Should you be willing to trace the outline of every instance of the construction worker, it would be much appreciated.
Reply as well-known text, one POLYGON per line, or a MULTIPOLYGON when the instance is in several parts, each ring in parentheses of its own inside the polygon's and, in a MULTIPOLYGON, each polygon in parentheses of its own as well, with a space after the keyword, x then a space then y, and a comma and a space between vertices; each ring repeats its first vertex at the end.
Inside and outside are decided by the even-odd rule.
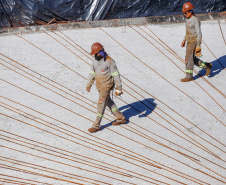
POLYGON ((108 56, 104 49, 104 48, 99 42, 95 43, 91 46, 91 55, 94 55, 95 59, 93 61, 91 69, 89 73, 86 89, 90 93, 90 89, 94 82, 95 80, 96 82, 96 87, 99 93, 99 98, 97 106, 97 114, 96 121, 94 122, 92 127, 87 130, 92 133, 96 132, 100 130, 100 123, 102 119, 106 106, 108 106, 111 111, 116 118, 116 121, 111 124, 114 125, 118 125, 122 124, 126 122, 126 120, 124 116, 118 109, 114 102, 110 97, 110 91, 113 90, 114 86, 116 86, 115 95, 118 96, 122 94, 122 86, 121 82, 120 75, 115 62, 112 58, 108 56))
POLYGON ((183 5, 182 12, 183 13, 186 20, 186 35, 183 40, 180 47, 184 47, 187 40, 186 53, 185 61, 186 67, 186 77, 182 79, 181 78, 181 82, 186 82, 193 81, 193 73, 194 65, 201 67, 199 68, 204 68, 206 71, 206 77, 210 74, 212 66, 212 64, 203 62, 200 58, 202 57, 201 51, 201 47, 202 35, 200 26, 201 26, 200 20, 195 15, 193 11, 194 7, 194 6, 191 2, 187 2, 183 5))

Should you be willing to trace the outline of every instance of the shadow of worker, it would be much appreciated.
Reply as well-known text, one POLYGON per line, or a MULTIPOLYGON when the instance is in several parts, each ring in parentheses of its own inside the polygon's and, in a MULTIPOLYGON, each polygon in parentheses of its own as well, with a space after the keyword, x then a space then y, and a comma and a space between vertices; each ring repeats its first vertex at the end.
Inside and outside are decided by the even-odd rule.
MULTIPOLYGON (((214 77, 214 76, 219 74, 221 71, 225 69, 226 63, 226 55, 225 55, 221 57, 216 60, 215 60, 211 62, 212 64, 211 72, 209 76, 209 78, 214 77)), ((203 69, 199 71, 199 75, 195 75, 194 78, 194 80, 200 78, 200 76, 205 76, 206 72, 206 71, 207 70, 203 69)))
POLYGON ((155 102, 154 104, 154 99, 150 98, 142 100, 123 106, 118 109, 123 113, 127 120, 127 124, 130 118, 138 115, 139 118, 145 117, 152 113, 152 112, 155 108, 157 104, 155 102))
MULTIPOLYGON (((125 117, 127 121, 125 124, 128 124, 131 117, 139 115, 137 116, 140 118, 145 117, 152 113, 152 112, 155 108, 157 104, 155 102, 154 104, 154 99, 150 98, 142 100, 126 105, 119 108, 119 111, 122 112, 125 117)), ((109 123, 104 125, 102 125, 101 130, 108 127, 112 125, 112 122, 109 123)))
POLYGON ((226 55, 223 56, 219 58, 219 59, 212 62, 213 65, 211 70, 210 77, 213 77, 218 74, 223 70, 225 69, 226 63, 226 55))

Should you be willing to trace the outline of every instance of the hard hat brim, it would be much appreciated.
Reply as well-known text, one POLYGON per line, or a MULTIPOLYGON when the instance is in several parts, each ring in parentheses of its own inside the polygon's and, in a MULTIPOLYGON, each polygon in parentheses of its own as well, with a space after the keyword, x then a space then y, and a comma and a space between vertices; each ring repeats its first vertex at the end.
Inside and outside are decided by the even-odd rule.
POLYGON ((93 50, 90 54, 91 55, 95 55, 96 54, 93 50))

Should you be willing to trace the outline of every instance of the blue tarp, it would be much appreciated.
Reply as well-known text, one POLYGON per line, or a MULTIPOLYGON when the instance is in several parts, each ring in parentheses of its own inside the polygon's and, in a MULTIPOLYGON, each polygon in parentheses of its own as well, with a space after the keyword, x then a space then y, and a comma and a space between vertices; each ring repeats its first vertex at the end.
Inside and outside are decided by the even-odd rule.
MULTIPOLYGON (((0 0, 0 28, 12 27, 41 24, 42 23, 47 23, 54 18, 58 21, 90 21, 94 20, 115 19, 138 17, 156 16, 175 15, 181 14, 182 5, 188 0, 0 0)), ((194 13, 206 13, 221 12, 226 11, 226 0, 193 0, 192 2, 195 6, 194 13)))

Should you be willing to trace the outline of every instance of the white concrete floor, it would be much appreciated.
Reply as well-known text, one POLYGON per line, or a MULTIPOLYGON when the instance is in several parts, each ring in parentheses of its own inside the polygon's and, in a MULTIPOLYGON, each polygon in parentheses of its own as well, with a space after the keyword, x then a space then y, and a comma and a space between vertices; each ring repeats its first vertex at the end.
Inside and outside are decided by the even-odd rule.
MULTIPOLYGON (((226 88, 226 74, 220 63, 226 67, 226 46, 223 40, 217 20, 202 22, 202 30, 204 43, 202 45, 204 61, 213 63, 213 70, 209 77, 204 76, 205 81, 194 73, 195 82, 181 83, 180 79, 185 76, 184 71, 185 65, 177 58, 167 51, 143 31, 152 36, 151 30, 183 59, 185 55, 185 48, 179 47, 185 34, 185 27, 183 23, 154 25, 140 26, 144 31, 135 26, 131 27, 76 29, 56 31, 57 35, 52 32, 40 32, 18 35, 0 35, 1 48, 0 53, 1 96, 0 105, 0 153, 1 159, 0 178, 5 185, 16 181, 3 181, 5 179, 28 183, 39 184, 68 184, 72 183, 91 184, 189 184, 226 184, 225 172, 226 130, 226 102, 225 98, 226 88), (104 129, 94 134, 89 134, 87 129, 91 127, 96 115, 96 103, 99 97, 94 85, 89 94, 85 89, 91 61, 89 58, 75 48, 76 43, 90 53, 90 47, 95 41, 103 44, 107 53, 115 60, 122 76, 124 93, 121 98, 114 98, 116 104, 130 122, 122 126, 113 127, 110 122, 114 120, 107 109, 102 124, 104 129), (131 28, 136 29, 144 38, 131 28), (213 53, 209 52, 207 45, 213 53), (48 35, 53 36, 58 42, 48 35), (126 78, 134 83, 130 83, 126 78)), ((226 38, 226 22, 221 20, 221 27, 226 38)), ((194 67, 201 75, 205 75, 205 71, 194 67)))

